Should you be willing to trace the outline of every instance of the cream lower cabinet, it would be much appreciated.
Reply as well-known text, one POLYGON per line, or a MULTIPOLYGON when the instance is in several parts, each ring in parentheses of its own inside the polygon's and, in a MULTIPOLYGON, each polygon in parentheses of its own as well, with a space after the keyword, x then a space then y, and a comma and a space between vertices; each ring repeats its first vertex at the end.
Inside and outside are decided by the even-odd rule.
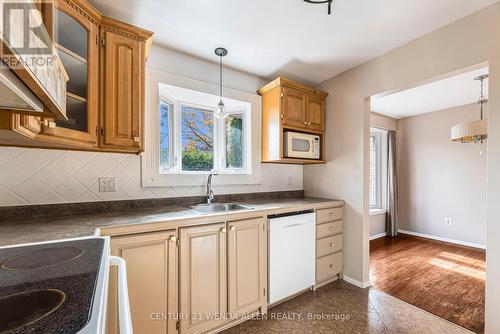
POLYGON ((179 288, 180 302, 180 330, 181 334, 192 333, 204 333, 224 323, 224 317, 227 313, 227 294, 226 223, 221 223, 180 229, 180 252, 179 256, 180 266, 179 288))
POLYGON ((254 311, 260 307, 262 312, 265 313, 266 303, 267 268, 266 253, 267 244, 265 231, 266 221, 262 217, 253 219, 229 222, 228 241, 228 254, 229 310, 230 314, 239 316, 254 311))
MULTIPOLYGON (((267 220, 263 216, 251 217, 211 224, 187 226, 168 231, 111 237, 111 254, 122 257, 126 262, 131 312, 134 332, 142 334, 205 333, 223 329, 232 325, 231 321, 244 315, 267 312, 267 220)), ((116 269, 112 268, 109 293, 107 333, 113 334, 119 333, 117 301, 116 269)))
MULTIPOLYGON (((135 333, 162 334, 176 333, 177 297, 177 262, 176 231, 169 231, 118 237, 112 237, 111 242, 111 254, 122 257, 126 262, 130 304, 133 328, 135 333)), ((116 268, 111 268, 108 308, 107 333, 112 334, 119 333, 117 293, 117 276, 116 268)))
POLYGON ((267 310, 266 293, 267 280, 266 237, 266 220, 262 217, 258 217, 224 223, 185 228, 180 228, 180 275, 179 279, 180 295, 180 333, 203 333, 211 331, 240 316, 259 311, 264 314, 267 310))
POLYGON ((315 288, 325 285, 342 276, 343 266, 343 207, 335 207, 331 208, 316 210, 316 283, 315 288))

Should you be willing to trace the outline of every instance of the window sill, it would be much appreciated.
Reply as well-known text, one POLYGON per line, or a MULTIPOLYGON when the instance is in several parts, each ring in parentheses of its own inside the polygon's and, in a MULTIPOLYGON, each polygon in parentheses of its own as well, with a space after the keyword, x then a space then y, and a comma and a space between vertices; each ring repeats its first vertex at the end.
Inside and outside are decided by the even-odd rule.
POLYGON ((387 210, 383 209, 370 209, 370 216, 380 215, 382 214, 386 214, 387 212, 387 210))

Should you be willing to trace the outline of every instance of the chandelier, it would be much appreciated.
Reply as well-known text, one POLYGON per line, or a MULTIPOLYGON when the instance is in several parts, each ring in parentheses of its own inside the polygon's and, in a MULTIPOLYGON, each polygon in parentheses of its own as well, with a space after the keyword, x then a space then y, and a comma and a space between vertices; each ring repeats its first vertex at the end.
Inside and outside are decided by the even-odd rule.
POLYGON ((484 119, 484 106, 488 101, 484 95, 484 80, 488 79, 488 74, 474 78, 480 82, 481 86, 481 95, 478 103, 480 106, 480 120, 463 122, 455 125, 451 128, 451 140, 455 142, 462 143, 483 143, 487 138, 487 129, 488 125, 487 120, 484 119))
POLYGON ((304 0, 305 2, 313 4, 323 4, 328 3, 328 15, 330 15, 332 11, 331 9, 333 1, 334 0, 304 0))

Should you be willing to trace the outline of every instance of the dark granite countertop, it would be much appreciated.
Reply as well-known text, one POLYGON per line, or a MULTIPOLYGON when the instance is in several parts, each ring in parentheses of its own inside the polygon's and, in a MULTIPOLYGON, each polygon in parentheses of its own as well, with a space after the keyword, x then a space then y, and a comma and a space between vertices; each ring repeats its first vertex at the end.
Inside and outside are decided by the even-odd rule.
POLYGON ((68 215, 32 217, 23 217, 19 219, 12 217, 11 212, 8 219, 0 219, 0 246, 32 242, 36 242, 93 235, 97 228, 131 225, 141 225, 155 223, 165 223, 197 218, 220 216, 226 216, 244 212, 262 212, 266 210, 266 214, 285 211, 303 210, 307 207, 316 208, 325 205, 341 206, 344 202, 330 199, 304 197, 300 198, 248 199, 240 203, 251 205, 254 209, 227 213, 201 214, 184 206, 176 205, 167 205, 163 207, 123 209, 117 211, 101 212, 88 214, 80 213, 73 215, 68 215))

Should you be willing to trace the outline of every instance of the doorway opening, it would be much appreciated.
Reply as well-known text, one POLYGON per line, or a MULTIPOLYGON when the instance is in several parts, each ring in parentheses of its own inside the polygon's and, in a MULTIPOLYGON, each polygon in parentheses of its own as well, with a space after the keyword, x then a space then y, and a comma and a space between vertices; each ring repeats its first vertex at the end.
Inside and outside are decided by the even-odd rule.
POLYGON ((487 169, 487 139, 479 136, 469 142, 467 131, 487 132, 487 129, 467 129, 466 126, 482 119, 487 120, 488 65, 482 64, 399 91, 375 95, 370 98, 369 172, 370 246, 370 279, 373 287, 476 333, 484 333, 487 169), (457 141, 457 124, 465 124, 460 133, 461 137, 457 141))

